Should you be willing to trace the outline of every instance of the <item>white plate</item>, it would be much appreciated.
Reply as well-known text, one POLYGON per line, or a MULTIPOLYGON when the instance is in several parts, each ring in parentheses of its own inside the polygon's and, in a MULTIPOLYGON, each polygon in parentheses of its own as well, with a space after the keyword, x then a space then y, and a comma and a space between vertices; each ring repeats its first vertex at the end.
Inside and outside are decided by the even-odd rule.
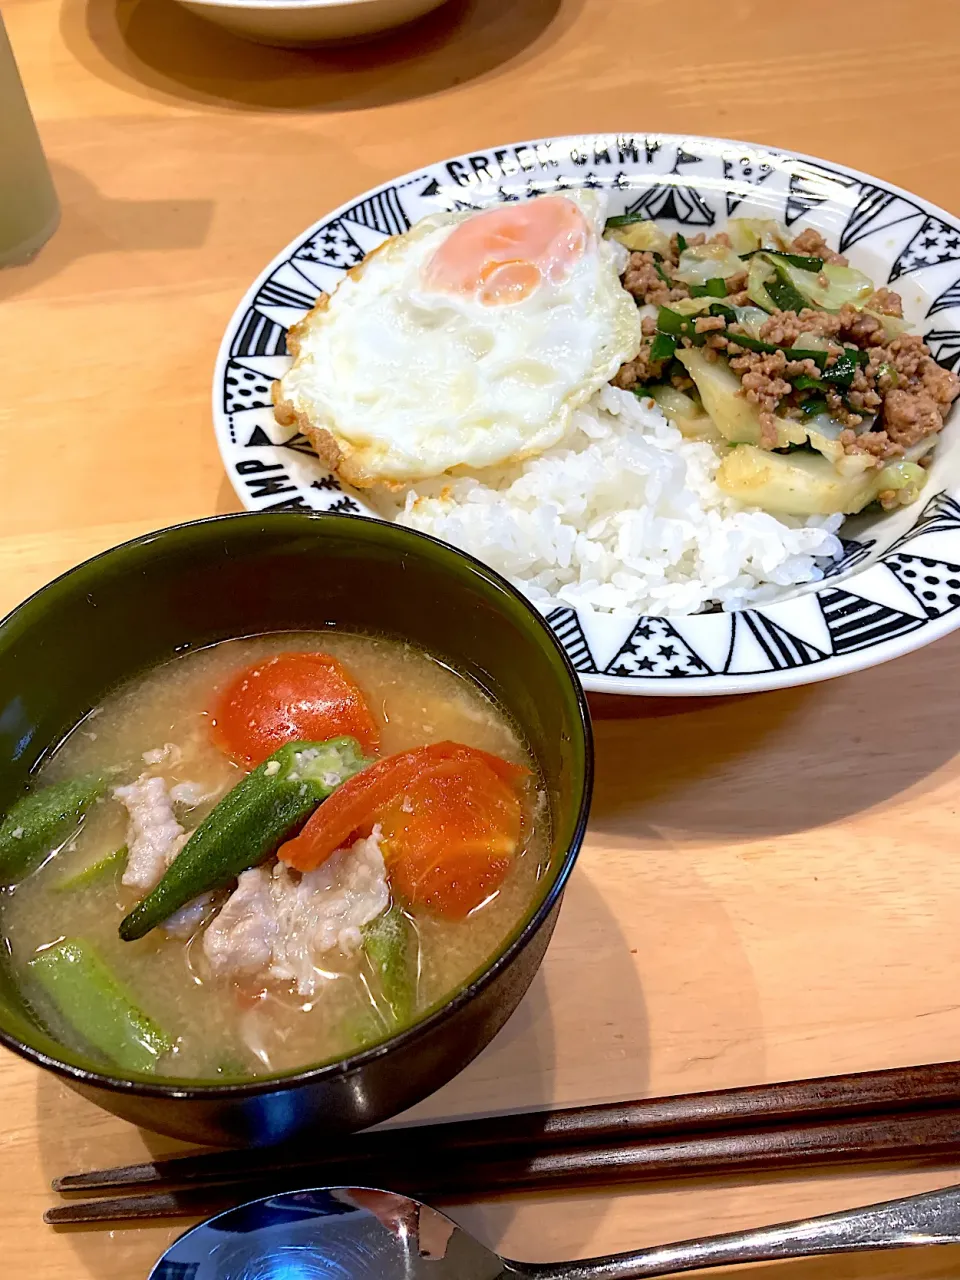
MULTIPOLYGON (((715 233, 731 215, 774 217, 795 231, 814 226, 878 283, 889 283, 903 296, 905 316, 923 333, 937 360, 953 369, 960 367, 960 222, 926 201, 859 172, 808 157, 720 139, 658 135, 581 136, 513 144, 454 158, 385 184, 325 216, 278 255, 253 284, 230 321, 218 355, 212 402, 218 443, 230 480, 247 509, 265 511, 343 511, 377 518, 360 495, 346 491, 322 468, 303 436, 275 424, 269 388, 288 366, 285 331, 372 249, 437 210, 479 207, 574 187, 603 187, 611 192, 610 213, 643 211, 670 227, 715 233)), ((665 618, 617 617, 558 604, 544 611, 590 691, 680 695, 744 692, 817 681, 886 661, 932 641, 960 625, 960 439, 955 422, 938 446, 923 501, 892 515, 850 518, 842 529, 846 553, 825 580, 756 609, 665 618)))

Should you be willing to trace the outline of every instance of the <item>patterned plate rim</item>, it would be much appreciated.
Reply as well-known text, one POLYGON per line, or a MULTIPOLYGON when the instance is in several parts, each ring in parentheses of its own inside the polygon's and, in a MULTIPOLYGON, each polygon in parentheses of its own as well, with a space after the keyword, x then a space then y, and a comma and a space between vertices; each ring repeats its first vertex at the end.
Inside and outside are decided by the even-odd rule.
MULTIPOLYGON (((960 561, 960 492, 953 496, 944 490, 933 495, 923 506, 915 526, 884 553, 881 561, 845 579, 840 590, 830 580, 802 595, 745 610, 663 618, 602 616, 605 626, 616 624, 623 634, 622 653, 644 628, 685 647, 691 660, 705 669, 697 673, 650 676, 611 672, 617 653, 598 671, 579 611, 559 603, 545 614, 572 657, 587 691, 612 694, 658 696, 708 696, 785 688, 830 679, 881 664, 925 646, 960 626, 960 595, 948 595, 949 606, 933 608, 909 588, 913 607, 901 610, 876 600, 881 575, 894 576, 885 561, 906 542, 955 530, 959 542, 950 554, 960 561), (832 639, 834 625, 854 634, 844 650, 826 652, 785 630, 775 617, 785 606, 802 602, 808 612, 816 609, 832 639), (682 634, 694 618, 699 626, 726 627, 729 631, 729 656, 720 670, 704 662, 682 634), (762 670, 728 671, 738 635, 748 635, 773 664, 762 670), (872 576, 872 589, 860 596, 844 590, 855 581, 862 591, 872 576)), ((212 394, 212 410, 219 451, 232 486, 246 509, 264 511, 270 508, 251 501, 231 463, 228 414, 223 407, 225 380, 238 332, 265 284, 319 231, 383 192, 431 180, 441 167, 484 157, 546 147, 569 153, 615 149, 626 142, 634 151, 676 147, 678 158, 688 152, 694 162, 727 152, 813 166, 830 178, 847 179, 906 202, 919 214, 960 233, 957 218, 927 199, 855 168, 804 153, 758 143, 710 136, 653 131, 567 135, 505 143, 429 162, 360 193, 320 217, 276 254, 245 292, 229 320, 216 357, 212 394)), ((948 561, 899 552, 897 559, 959 575, 960 567, 948 561)), ((696 190, 698 174, 688 174, 685 184, 696 190)), ((937 582, 941 596, 956 580, 937 582)), ((899 596, 907 600, 903 577, 898 575, 899 596)), ((273 507, 291 509, 286 502, 273 507)))

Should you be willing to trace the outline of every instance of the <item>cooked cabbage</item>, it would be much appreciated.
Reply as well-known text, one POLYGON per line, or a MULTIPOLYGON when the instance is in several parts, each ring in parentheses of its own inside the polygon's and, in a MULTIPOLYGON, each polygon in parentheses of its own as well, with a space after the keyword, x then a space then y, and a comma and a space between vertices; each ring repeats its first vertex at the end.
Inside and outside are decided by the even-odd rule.
MULTIPOLYGON (((760 444, 763 435, 759 412, 742 394, 740 380, 723 358, 712 360, 700 348, 682 348, 677 350, 676 356, 684 365, 696 385, 705 410, 722 436, 732 443, 760 444)), ((778 431, 777 448, 806 441, 806 429, 802 423, 780 418, 777 423, 778 431)))
POLYGON ((646 251, 658 253, 662 256, 668 256, 670 251, 670 235, 650 219, 643 219, 618 227, 608 228, 605 233, 606 237, 615 240, 632 251, 642 252, 646 251))
POLYGON ((669 421, 674 424, 685 438, 703 440, 723 444, 724 439, 701 404, 685 393, 670 385, 660 385, 645 389, 658 405, 669 421))
POLYGON ((726 232, 736 253, 743 254, 761 249, 786 250, 789 242, 789 233, 775 221, 766 219, 736 218, 728 220, 726 232))
POLYGON ((749 260, 747 287, 748 298, 760 308, 767 312, 777 311, 776 305, 764 286, 776 278, 776 272, 770 264, 758 255, 749 260))
POLYGON ((767 312, 756 306, 749 306, 745 307, 734 307, 737 320, 747 334, 757 339, 760 339, 760 328, 769 318, 767 312))
POLYGON ((815 453, 795 452, 788 454, 772 453, 747 444, 730 451, 722 461, 716 477, 719 487, 730 496, 746 504, 759 507, 770 513, 802 517, 840 513, 851 514, 858 512, 874 500, 883 489, 893 487, 882 480, 887 469, 880 470, 875 467, 850 475, 841 475, 827 458, 815 453))
POLYGON ((851 267, 825 263, 819 273, 807 271, 794 266, 782 258, 772 258, 766 259, 780 276, 788 281, 813 307, 828 311, 839 311, 845 303, 864 303, 875 291, 873 283, 865 274, 851 267))
POLYGON ((744 263, 732 249, 720 244, 708 244, 685 249, 679 256, 678 266, 673 273, 678 280, 690 285, 703 285, 709 280, 719 278, 726 279, 744 270, 744 263))

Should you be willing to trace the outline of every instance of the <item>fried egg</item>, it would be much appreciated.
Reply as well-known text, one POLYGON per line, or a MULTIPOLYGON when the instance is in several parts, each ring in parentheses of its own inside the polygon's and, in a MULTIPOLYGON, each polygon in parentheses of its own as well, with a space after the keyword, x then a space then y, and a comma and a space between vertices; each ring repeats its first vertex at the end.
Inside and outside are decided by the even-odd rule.
POLYGON ((274 389, 278 421, 297 424, 314 442, 322 459, 353 486, 400 485, 467 468, 478 469, 515 462, 541 453, 562 439, 573 412, 639 350, 641 331, 636 304, 619 282, 620 247, 602 239, 606 199, 596 191, 573 191, 471 212, 436 214, 387 242, 355 268, 287 336, 294 363, 274 389))

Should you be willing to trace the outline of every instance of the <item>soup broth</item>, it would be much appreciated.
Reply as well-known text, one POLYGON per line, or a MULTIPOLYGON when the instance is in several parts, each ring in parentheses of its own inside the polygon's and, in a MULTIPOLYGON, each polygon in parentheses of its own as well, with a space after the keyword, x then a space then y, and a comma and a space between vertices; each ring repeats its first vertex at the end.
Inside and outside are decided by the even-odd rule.
MULTIPOLYGON (((156 1074, 183 1078, 230 1079, 285 1072, 341 1058, 400 1029, 375 959, 349 920, 333 946, 312 952, 309 974, 284 978, 264 965, 222 971, 213 963, 206 931, 216 927, 232 885, 188 910, 173 934, 160 926, 133 941, 122 941, 118 925, 144 896, 144 889, 124 885, 124 855, 99 865, 132 839, 131 813, 115 789, 149 784, 171 810, 186 839, 253 766, 230 757, 217 739, 215 702, 240 670, 289 652, 332 655, 349 672, 362 694, 379 734, 378 760, 441 742, 459 743, 529 771, 519 789, 522 824, 505 872, 481 902, 460 917, 402 897, 391 881, 391 858, 384 843, 383 855, 392 910, 401 911, 414 992, 402 1022, 414 1021, 448 998, 497 953, 532 907, 549 854, 549 834, 534 764, 509 719, 475 684, 418 649, 380 638, 328 633, 276 635, 228 641, 174 660, 113 693, 74 730, 43 766, 32 790, 93 773, 110 777, 105 793, 87 810, 66 839, 2 896, 2 925, 11 959, 31 1003, 56 1038, 91 1056, 91 1045, 35 977, 30 963, 71 938, 90 945, 139 1009, 164 1031, 169 1044, 156 1059, 156 1074)), ((246 872, 241 884, 273 885, 282 870, 288 894, 313 882, 276 865, 271 856, 264 872, 246 872)), ((324 865, 348 867, 351 858, 368 855, 366 844, 360 853, 337 853, 324 865)))

